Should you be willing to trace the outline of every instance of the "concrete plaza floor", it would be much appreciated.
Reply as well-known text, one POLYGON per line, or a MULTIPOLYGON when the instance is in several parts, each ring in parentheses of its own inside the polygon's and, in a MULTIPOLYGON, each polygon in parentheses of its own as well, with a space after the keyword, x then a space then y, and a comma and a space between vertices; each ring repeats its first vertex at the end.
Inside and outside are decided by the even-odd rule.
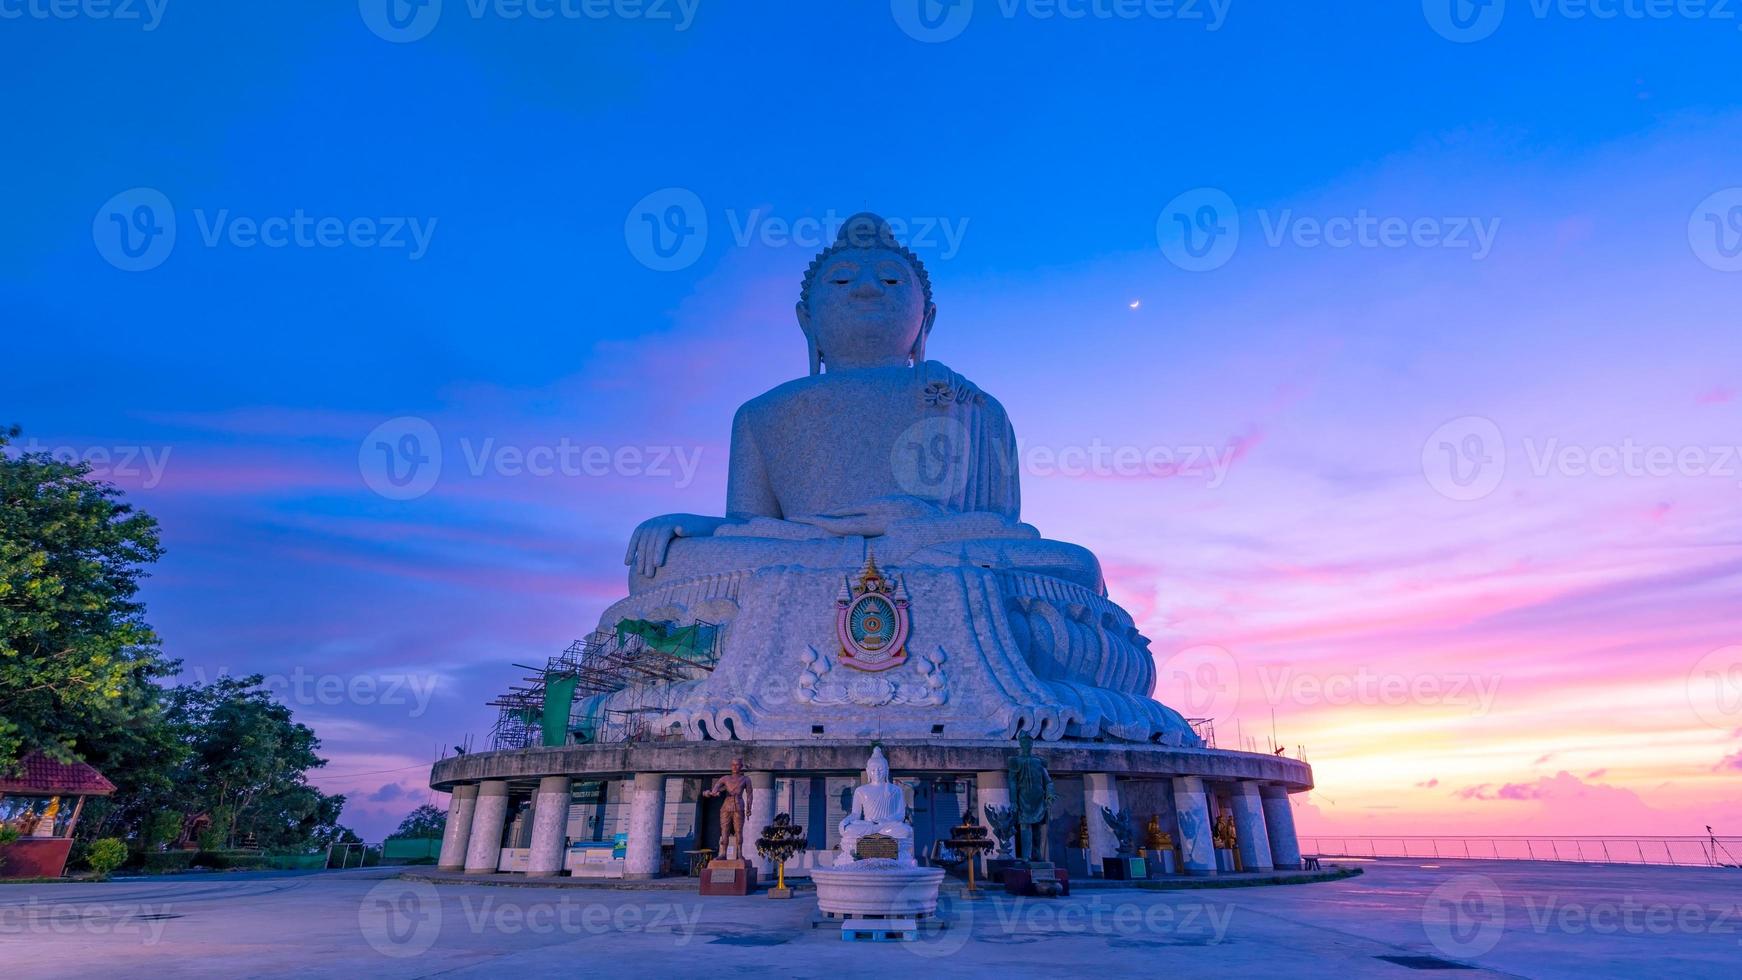
POLYGON ((993 896, 948 902, 952 927, 907 944, 843 943, 836 928, 811 928, 815 897, 802 891, 792 900, 700 898, 686 888, 521 888, 399 880, 390 869, 313 873, 231 873, 69 884, 0 886, 0 974, 11 977, 171 976, 180 979, 242 976, 519 977, 548 975, 846 977, 915 970, 928 977, 1135 975, 1284 978, 1407 975, 1415 969, 1473 965, 1476 973, 1532 977, 1742 977, 1742 870, 1462 861, 1377 861, 1360 877, 1313 884, 1187 891, 1085 889, 1062 901, 993 896))

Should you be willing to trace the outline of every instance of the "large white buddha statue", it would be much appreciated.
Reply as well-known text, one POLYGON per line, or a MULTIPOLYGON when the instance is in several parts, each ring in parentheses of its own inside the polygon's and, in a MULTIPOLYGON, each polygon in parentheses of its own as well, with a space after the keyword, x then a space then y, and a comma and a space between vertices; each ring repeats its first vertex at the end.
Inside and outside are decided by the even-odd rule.
POLYGON ((626 550, 632 593, 703 574, 779 562, 817 567, 861 564, 867 539, 873 539, 881 562, 1021 568, 1064 578, 1100 592, 1100 568, 1092 553, 1078 546, 1043 540, 1034 528, 1021 522, 1015 434, 999 401, 942 363, 925 359, 926 344, 936 316, 929 279, 919 259, 895 240, 883 218, 862 213, 847 220, 834 243, 811 263, 802 286, 796 315, 809 349, 810 375, 773 388, 739 407, 732 426, 726 517, 670 514, 641 523, 626 550))
POLYGON ((733 417, 725 516, 669 514, 640 523, 626 548, 629 595, 604 611, 599 627, 608 638, 623 620, 713 624, 717 661, 679 680, 663 679, 586 699, 576 707, 577 729, 596 730, 614 718, 659 715, 654 726, 695 739, 850 737, 1008 739, 1025 732, 1039 739, 1116 739, 1192 747, 1200 742, 1181 715, 1151 699, 1156 665, 1131 616, 1107 597, 1099 563, 1087 548, 1047 539, 1021 519, 1015 433, 1000 402, 926 353, 937 312, 925 267, 875 214, 853 216, 806 270, 795 312, 809 353, 809 373, 748 400, 733 417))
POLYGON ((840 851, 834 862, 836 866, 850 865, 858 859, 857 850, 861 839, 875 834, 891 838, 898 846, 897 861, 906 866, 917 866, 912 851, 913 829, 907 818, 907 805, 903 788, 890 782, 889 764, 880 747, 876 747, 866 765, 867 782, 854 789, 848 814, 840 822, 840 851))

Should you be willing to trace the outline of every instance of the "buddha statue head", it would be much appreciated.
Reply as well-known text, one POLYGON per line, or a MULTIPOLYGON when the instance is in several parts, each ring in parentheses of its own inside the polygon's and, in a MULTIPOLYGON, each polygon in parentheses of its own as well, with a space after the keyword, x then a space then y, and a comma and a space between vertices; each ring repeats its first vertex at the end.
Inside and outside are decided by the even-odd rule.
POLYGON ((866 773, 870 784, 875 785, 888 784, 890 776, 889 764, 880 747, 875 747, 866 767, 866 773))
POLYGON ((850 217, 841 228, 834 243, 820 252, 807 269, 796 313, 809 348, 810 374, 820 374, 825 363, 836 370, 923 362, 925 343, 936 315, 928 276, 918 257, 896 241, 888 222, 873 213, 863 212, 850 217))

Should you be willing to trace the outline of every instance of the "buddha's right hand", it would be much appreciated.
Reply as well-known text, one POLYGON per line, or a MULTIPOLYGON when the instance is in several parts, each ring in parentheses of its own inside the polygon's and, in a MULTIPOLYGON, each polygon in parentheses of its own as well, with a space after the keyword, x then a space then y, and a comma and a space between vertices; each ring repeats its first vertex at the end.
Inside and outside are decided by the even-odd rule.
POLYGON ((671 541, 678 537, 709 537, 721 526, 728 523, 727 519, 687 514, 672 514, 653 518, 641 523, 632 534, 623 563, 633 566, 637 574, 645 578, 652 578, 665 561, 671 541))

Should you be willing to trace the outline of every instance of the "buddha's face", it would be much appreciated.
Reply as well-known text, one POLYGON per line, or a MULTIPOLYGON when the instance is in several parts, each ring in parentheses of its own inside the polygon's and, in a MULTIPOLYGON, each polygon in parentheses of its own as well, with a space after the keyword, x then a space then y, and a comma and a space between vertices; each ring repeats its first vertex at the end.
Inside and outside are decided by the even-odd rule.
POLYGON ((830 368, 866 367, 905 363, 923 331, 929 328, 935 309, 929 306, 914 270, 901 254, 881 248, 845 249, 832 255, 817 271, 809 289, 808 304, 801 303, 797 312, 802 329, 812 338, 830 368))

